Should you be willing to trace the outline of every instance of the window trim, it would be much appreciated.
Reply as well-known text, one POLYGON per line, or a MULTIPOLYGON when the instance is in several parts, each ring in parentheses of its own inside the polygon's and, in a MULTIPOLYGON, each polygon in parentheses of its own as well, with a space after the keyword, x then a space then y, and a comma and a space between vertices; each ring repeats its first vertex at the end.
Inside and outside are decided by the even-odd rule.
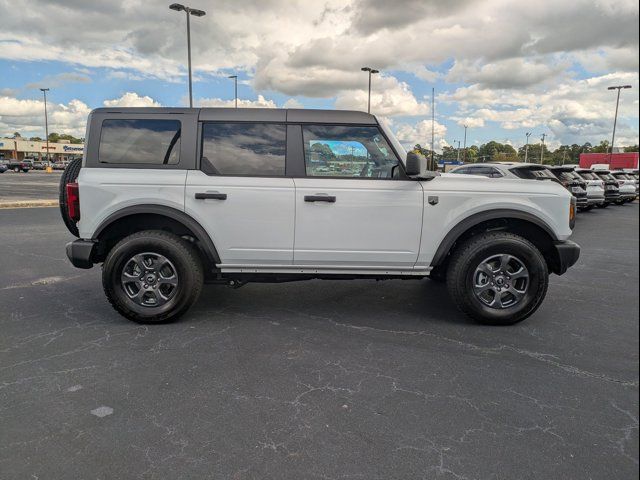
POLYGON ((198 129, 197 127, 199 141, 197 143, 197 156, 196 169, 209 177, 227 177, 250 178, 289 178, 287 174, 289 165, 288 159, 289 153, 289 123, 280 121, 252 121, 248 120, 244 121, 234 120, 235 121, 218 120, 206 121, 198 121, 198 129), (247 125, 268 124, 281 125, 285 127, 285 154, 284 163, 285 171, 283 175, 229 174, 223 174, 213 175, 205 173, 202 169, 202 161, 204 150, 204 128, 206 124, 243 124, 247 125))
POLYGON ((302 158, 302 164, 304 176, 295 178, 325 179, 348 180, 366 180, 370 181, 374 180, 383 181, 413 180, 406 176, 403 160, 401 161, 400 156, 391 143, 388 138, 378 124, 333 123, 311 122, 300 123, 302 158), (381 136, 385 139, 387 145, 397 160, 397 164, 394 168, 398 168, 398 177, 376 178, 378 177, 359 177, 331 176, 315 176, 307 174, 306 165, 306 157, 304 135, 304 127, 311 126, 323 126, 332 127, 336 126, 355 127, 361 127, 376 128, 381 136))

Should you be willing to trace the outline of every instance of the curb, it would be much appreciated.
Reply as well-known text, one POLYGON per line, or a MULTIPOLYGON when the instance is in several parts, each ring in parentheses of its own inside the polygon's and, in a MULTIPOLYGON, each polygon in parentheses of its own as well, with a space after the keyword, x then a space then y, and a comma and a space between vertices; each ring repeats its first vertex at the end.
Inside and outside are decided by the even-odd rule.
POLYGON ((22 200, 20 201, 12 201, 8 202, 4 201, 0 201, 0 209, 28 208, 49 207, 54 207, 59 205, 58 200, 22 200))

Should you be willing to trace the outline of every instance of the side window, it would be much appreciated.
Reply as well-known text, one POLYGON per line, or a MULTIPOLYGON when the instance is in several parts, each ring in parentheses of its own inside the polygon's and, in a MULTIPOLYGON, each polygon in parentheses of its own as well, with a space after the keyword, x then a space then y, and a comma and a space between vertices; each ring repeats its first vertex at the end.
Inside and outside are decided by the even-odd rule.
POLYGON ((503 176, 503 175, 498 169, 494 168, 490 168, 490 177, 493 178, 502 178, 503 176))
POLYGON ((303 136, 306 172, 307 176, 320 177, 364 178, 390 179, 393 177, 394 169, 398 164, 398 160, 393 151, 377 127, 367 126, 310 125, 303 127, 303 136))
POLYGON ((99 162, 113 164, 175 165, 179 163, 180 150, 181 122, 177 120, 159 119, 107 119, 102 122, 99 151, 99 162))
POLYGON ((208 175, 245 176, 281 176, 285 174, 286 126, 282 124, 256 123, 204 123, 202 130, 202 147, 201 170, 208 175))

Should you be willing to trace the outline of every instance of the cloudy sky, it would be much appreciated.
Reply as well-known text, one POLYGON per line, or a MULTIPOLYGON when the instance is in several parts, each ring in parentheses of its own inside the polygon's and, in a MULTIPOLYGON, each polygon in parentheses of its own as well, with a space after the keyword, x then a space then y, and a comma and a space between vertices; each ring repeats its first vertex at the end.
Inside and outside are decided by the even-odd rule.
MULTIPOLYGON (((359 68, 366 65, 382 70, 373 80, 372 112, 386 117, 404 144, 430 144, 431 88, 436 90, 437 148, 463 138, 463 125, 469 125, 468 145, 493 139, 521 146, 527 131, 548 135, 549 144, 599 142, 610 137, 616 96, 606 86, 629 83, 634 89, 622 92, 618 137, 621 144, 638 144, 639 76, 639 17, 637 0, 357 0, 189 0, 192 7, 207 10, 207 16, 191 20, 194 70, 194 101, 197 106, 232 106, 233 84, 226 76, 238 74, 241 106, 366 109, 367 76, 359 68)), ((168 10, 169 1, 145 0, 0 0, 0 137, 18 131, 27 136, 43 135, 43 107, 39 86, 50 87, 50 130, 83 135, 86 115, 92 108, 104 106, 183 106, 187 103, 185 14, 168 10)))

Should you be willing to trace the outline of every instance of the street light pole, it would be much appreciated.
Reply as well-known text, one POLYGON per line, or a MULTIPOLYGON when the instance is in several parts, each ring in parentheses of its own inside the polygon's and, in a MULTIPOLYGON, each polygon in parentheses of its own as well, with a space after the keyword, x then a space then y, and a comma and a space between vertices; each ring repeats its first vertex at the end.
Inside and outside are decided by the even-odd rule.
POLYGON ((48 88, 41 88, 39 89, 43 92, 44 100, 45 122, 46 147, 47 160, 47 165, 48 167, 50 162, 49 145, 48 121, 47 106, 47 91, 51 90, 48 88))
POLYGON ((530 132, 526 132, 526 138, 525 153, 525 157, 524 162, 527 163, 528 161, 528 155, 529 137, 533 134, 530 132))
POLYGON ((614 145, 616 129, 618 112, 619 102, 621 89, 629 89, 633 87, 630 85, 624 85, 620 86, 616 86, 608 87, 608 90, 617 90, 617 96, 615 112, 613 130, 612 139, 610 148, 609 161, 610 166, 611 164, 614 145))
POLYGON ((457 156, 457 161, 459 164, 460 160, 460 146, 461 142, 459 140, 455 140, 454 143, 456 142, 458 143, 457 156))
POLYGON ((542 142, 541 145, 541 154, 540 163, 542 166, 543 162, 544 153, 545 143, 545 139, 547 135, 544 132, 541 137, 542 142))
POLYGON ((198 17, 202 17, 207 13, 202 10, 196 9, 177 3, 174 3, 169 6, 170 9, 176 11, 183 11, 186 13, 187 25, 187 39, 188 61, 188 76, 189 98, 189 105, 191 109, 193 106, 192 83, 192 75, 191 52, 190 29, 190 15, 198 17))
POLYGON ((373 69, 370 67, 362 67, 360 71, 364 71, 368 72, 368 102, 367 113, 370 113, 371 99, 371 90, 372 74, 376 74, 379 73, 379 70, 373 69))
POLYGON ((466 125, 464 125, 464 138, 463 157, 463 162, 466 163, 467 151, 466 145, 467 137, 467 130, 468 126, 466 125))
POLYGON ((232 75, 227 78, 235 80, 234 81, 234 89, 235 107, 237 110, 238 106, 238 76, 236 75, 232 75))

